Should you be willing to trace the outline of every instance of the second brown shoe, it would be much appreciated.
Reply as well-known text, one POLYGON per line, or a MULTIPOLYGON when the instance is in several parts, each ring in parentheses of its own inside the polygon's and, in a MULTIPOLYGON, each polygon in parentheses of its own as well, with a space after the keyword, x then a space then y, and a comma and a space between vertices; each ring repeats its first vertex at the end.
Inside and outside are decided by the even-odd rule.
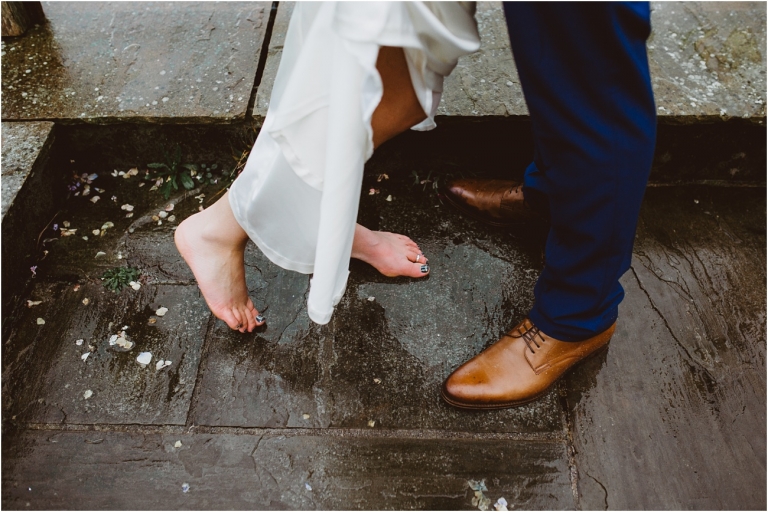
POLYGON ((465 214, 488 224, 499 227, 506 227, 532 220, 540 220, 539 216, 532 211, 525 203, 521 183, 515 181, 479 179, 458 179, 450 182, 443 188, 442 193, 447 202, 465 214))
POLYGON ((498 341, 454 371, 442 386, 442 398, 451 405, 467 409, 501 409, 525 404, 542 396, 570 367, 606 346, 610 340, 615 329, 615 323, 605 331, 589 339, 578 342, 565 342, 557 340, 543 333, 527 318, 498 341))

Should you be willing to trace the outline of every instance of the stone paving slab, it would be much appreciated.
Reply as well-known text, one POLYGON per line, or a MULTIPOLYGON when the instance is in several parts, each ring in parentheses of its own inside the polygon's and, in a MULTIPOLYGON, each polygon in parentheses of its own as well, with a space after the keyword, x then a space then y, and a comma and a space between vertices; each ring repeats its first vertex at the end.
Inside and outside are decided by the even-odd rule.
POLYGON ((2 102, 3 120, 45 119, 66 121, 109 122, 137 121, 154 122, 225 122, 243 118, 251 95, 271 6, 270 2, 86 2, 45 2, 44 9, 48 23, 31 30, 23 37, 2 42, 2 102))
POLYGON ((185 424, 210 314, 196 286, 145 285, 138 291, 128 289, 117 295, 98 284, 84 284, 75 292, 73 285, 41 285, 32 290, 31 298, 43 303, 28 309, 17 320, 17 326, 5 347, 8 353, 16 356, 5 358, 3 364, 3 393, 7 413, 9 409, 18 414, 17 421, 87 424, 102 423, 185 424), (129 352, 121 352, 109 344, 110 335, 119 333, 122 326, 129 326, 127 333, 136 346, 129 352), (151 364, 143 369, 136 361, 137 354, 144 351, 154 354, 151 364), (172 361, 172 365, 158 372, 155 365, 160 358, 172 361), (162 305, 169 309, 164 317, 155 316, 154 311, 162 305), (95 349, 84 362, 80 357, 89 351, 89 344, 95 349), (39 325, 37 318, 43 318, 45 325, 39 325), (75 343, 78 339, 84 340, 81 346, 75 343), (19 375, 27 376, 20 383, 19 375), (84 398, 89 389, 92 396, 84 398))
POLYGON ((491 505, 502 496, 516 509, 570 509, 575 507, 568 477, 565 448, 562 443, 500 440, 475 440, 409 439, 264 435, 156 434, 148 433, 27 431, 13 449, 3 449, 3 509, 218 509, 304 509, 379 509, 471 509, 472 492, 467 485, 467 480, 485 480, 491 505), (188 493, 181 490, 184 483, 189 485, 188 493))
MULTIPOLYGON (((652 2, 652 22, 653 32, 648 44, 653 85, 660 121, 679 122, 699 118, 719 118, 740 117, 752 119, 764 119, 766 115, 766 62, 765 51, 766 29, 766 8, 763 2, 652 2)), ((527 110, 512 54, 501 2, 478 2, 476 17, 481 37, 481 47, 478 52, 462 58, 454 71, 445 81, 443 98, 438 111, 438 116, 475 118, 491 116, 528 116, 527 110)), ((293 3, 280 2, 266 65, 253 113, 255 118, 262 119, 266 114, 293 3)))
POLYGON ((724 189, 649 189, 644 205, 632 269, 622 280, 627 297, 620 307, 619 326, 606 356, 588 363, 568 378, 569 402, 572 410, 581 507, 588 509, 764 509, 766 505, 766 412, 765 191, 724 189))
POLYGON ((202 368, 199 399, 191 420, 194 424, 219 426, 270 427, 368 428, 399 429, 428 429, 457 431, 543 433, 559 435, 564 427, 555 391, 544 399, 521 408, 478 415, 450 408, 439 397, 439 385, 457 366, 494 341, 531 307, 533 285, 540 269, 539 250, 509 240, 501 242, 503 230, 492 230, 467 221, 444 207, 436 210, 433 196, 406 182, 376 182, 376 176, 367 177, 381 192, 361 199, 360 221, 372 229, 398 231, 414 238, 431 261, 432 273, 427 280, 387 279, 365 263, 353 262, 347 291, 327 327, 312 325, 306 313, 308 277, 279 270, 255 250, 247 257, 249 289, 256 305, 267 316, 267 327, 248 336, 232 332, 219 322, 211 335, 211 349, 202 368))
POLYGON ((52 141, 53 123, 47 122, 15 123, 7 123, 2 123, 2 202, 0 208, 0 219, 4 218, 21 188, 37 162, 43 160, 52 141))

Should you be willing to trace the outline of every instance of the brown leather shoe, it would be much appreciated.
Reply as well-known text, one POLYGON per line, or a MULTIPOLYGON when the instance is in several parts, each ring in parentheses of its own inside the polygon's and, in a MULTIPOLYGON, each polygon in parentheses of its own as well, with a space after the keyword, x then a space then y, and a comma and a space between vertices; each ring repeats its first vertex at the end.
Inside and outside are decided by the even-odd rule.
POLYGON ((453 206, 465 214, 493 226, 505 227, 533 220, 540 220, 539 216, 525 204, 522 189, 522 184, 514 181, 478 179, 460 179, 449 182, 442 190, 444 198, 453 206))
POLYGON ((442 386, 442 398, 451 405, 467 409, 498 409, 518 406, 532 401, 543 395, 570 367, 608 345, 615 329, 615 323, 605 331, 587 340, 579 342, 562 342, 544 334, 526 318, 520 324, 494 344, 461 366, 450 375, 442 386))

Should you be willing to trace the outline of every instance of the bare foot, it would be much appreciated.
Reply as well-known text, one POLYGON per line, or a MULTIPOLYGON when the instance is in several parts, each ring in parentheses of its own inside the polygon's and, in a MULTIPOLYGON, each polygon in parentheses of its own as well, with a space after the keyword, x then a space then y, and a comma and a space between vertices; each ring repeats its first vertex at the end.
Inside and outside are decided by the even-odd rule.
POLYGON ((372 231, 357 223, 354 238, 351 258, 359 259, 371 265, 384 275, 388 277, 407 276, 416 278, 425 276, 429 274, 429 267, 428 262, 416 243, 406 236, 388 232, 372 231))
POLYGON ((212 313, 227 324, 232 329, 251 332, 256 326, 264 324, 265 320, 260 315, 249 297, 245 279, 244 254, 247 236, 235 219, 231 211, 227 193, 222 198, 209 208, 184 220, 175 231, 175 242, 178 250, 194 274, 200 289, 212 313))

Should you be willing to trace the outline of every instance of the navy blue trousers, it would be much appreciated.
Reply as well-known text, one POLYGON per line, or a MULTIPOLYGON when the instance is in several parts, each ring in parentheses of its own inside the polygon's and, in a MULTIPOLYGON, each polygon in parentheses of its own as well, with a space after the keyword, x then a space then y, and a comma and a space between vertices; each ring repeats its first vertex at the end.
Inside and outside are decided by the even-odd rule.
POLYGON ((534 160, 526 170, 523 191, 527 203, 550 216, 551 226, 546 243, 544 268, 534 290, 535 302, 530 314, 531 321, 546 334, 563 341, 581 341, 605 330, 618 318, 618 306, 625 294, 618 279, 629 269, 638 217, 651 165, 656 135, 656 116, 645 43, 650 33, 650 3, 600 3, 504 2, 504 8, 514 57, 531 119, 535 149, 534 160))

